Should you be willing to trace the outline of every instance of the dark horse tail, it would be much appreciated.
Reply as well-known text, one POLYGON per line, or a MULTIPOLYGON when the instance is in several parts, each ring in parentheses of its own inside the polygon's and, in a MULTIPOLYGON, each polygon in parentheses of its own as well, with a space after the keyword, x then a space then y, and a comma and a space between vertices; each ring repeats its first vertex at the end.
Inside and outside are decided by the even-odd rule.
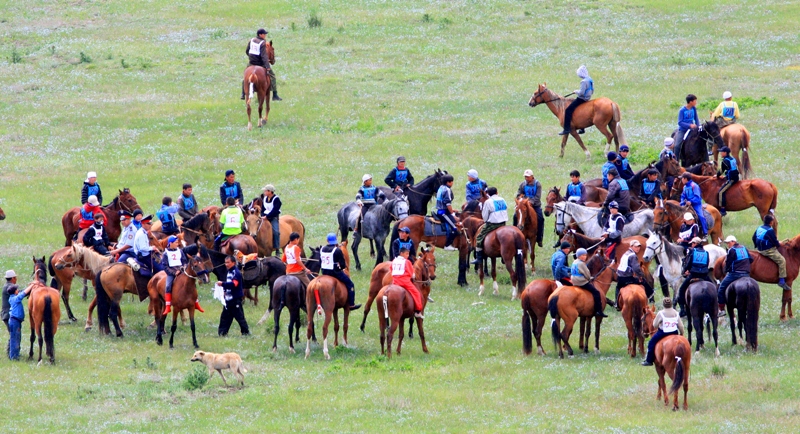
POLYGON ((554 295, 550 300, 548 304, 548 308, 551 318, 552 316, 551 325, 551 331, 553 342, 555 347, 555 351, 558 351, 561 338, 560 330, 559 326, 560 320, 558 310, 558 295, 554 295))
POLYGON ((745 326, 746 338, 753 351, 757 351, 757 347, 758 343, 757 334, 759 314, 760 304, 760 293, 757 285, 752 284, 748 284, 748 294, 746 310, 745 326))
POLYGON ((532 352, 532 330, 533 320, 531 316, 535 316, 530 309, 530 304, 527 297, 523 297, 521 302, 523 310, 521 324, 522 330, 523 350, 525 355, 530 355, 532 352))
POLYGON ((517 287, 518 295, 522 293, 526 286, 526 276, 524 259, 523 250, 524 242, 525 244, 524 236, 517 236, 515 239, 515 246, 516 250, 515 259, 515 272, 517 283, 517 287))
POLYGON ((644 310, 644 306, 641 305, 641 299, 636 296, 632 302, 632 326, 634 337, 634 345, 636 344, 636 340, 639 336, 643 336, 642 329, 642 317, 644 310))
POLYGON ((101 333, 110 333, 109 316, 111 301, 106 292, 102 284, 101 277, 103 270, 97 273, 95 280, 95 286, 97 305, 98 328, 101 333))
MULTIPOLYGON (((393 225, 391 230, 390 245, 391 246, 394 241, 399 238, 399 221, 393 225)), ((420 247, 416 245, 417 249, 420 247)))
POLYGON ((60 285, 57 279, 56 278, 56 273, 52 263, 53 256, 50 256, 48 260, 48 271, 52 278, 50 283, 50 287, 51 287, 58 290, 60 289, 60 285))
POLYGON ((685 353, 685 349, 684 344, 680 343, 676 345, 675 352, 676 363, 674 379, 671 385, 668 393, 672 394, 678 391, 684 382, 685 370, 683 358, 687 355, 685 353))
POLYGON ((46 295, 44 301, 43 323, 44 325, 44 337, 48 353, 49 353, 51 360, 54 360, 54 327, 52 315, 52 301, 50 295, 46 295))

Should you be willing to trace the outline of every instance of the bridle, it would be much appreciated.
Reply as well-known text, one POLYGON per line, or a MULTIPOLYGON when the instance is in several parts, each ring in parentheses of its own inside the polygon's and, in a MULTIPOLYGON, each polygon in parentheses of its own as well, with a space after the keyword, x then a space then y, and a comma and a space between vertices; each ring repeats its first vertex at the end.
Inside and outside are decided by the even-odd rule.
POLYGON ((552 94, 557 96, 555 97, 557 98, 545 101, 537 102, 536 99, 542 97, 545 93, 549 91, 549 89, 543 89, 545 90, 537 91, 533 96, 533 105, 530 107, 534 107, 540 104, 546 104, 555 101, 563 99, 563 98, 554 93, 552 94))
POLYGON ((195 277, 187 273, 187 266, 181 267, 181 272, 188 277, 193 279, 197 281, 202 281, 201 276, 209 274, 211 270, 206 269, 205 266, 199 271, 195 268, 194 263, 195 261, 199 261, 200 263, 204 262, 201 256, 193 256, 191 259, 191 266, 192 270, 195 274, 195 277))
POLYGON ((415 280, 415 283, 418 283, 423 286, 429 286, 432 284, 432 280, 430 277, 430 270, 429 270, 431 265, 424 258, 424 254, 423 254, 420 259, 422 260, 424 273, 426 280, 415 280))

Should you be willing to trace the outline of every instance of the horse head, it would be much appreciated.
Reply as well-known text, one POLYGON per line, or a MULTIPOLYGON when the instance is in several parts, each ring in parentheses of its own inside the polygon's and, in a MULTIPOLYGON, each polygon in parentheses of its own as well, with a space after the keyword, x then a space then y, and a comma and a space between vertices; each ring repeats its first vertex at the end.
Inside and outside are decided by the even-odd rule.
POLYGON ((646 305, 643 312, 642 316, 642 320, 643 332, 645 338, 652 336, 656 331, 653 326, 653 322, 656 314, 655 307, 650 305, 646 305))
POLYGON ((321 247, 310 247, 311 253, 306 262, 306 266, 313 274, 319 273, 321 267, 320 260, 320 251, 321 247))
POLYGON ((130 192, 129 188, 124 188, 120 190, 117 199, 118 199, 118 203, 121 209, 125 211, 131 212, 131 213, 137 209, 141 209, 136 199, 130 192))
POLYGON ((545 95, 549 95, 550 91, 549 92, 546 83, 539 84, 537 91, 532 96, 528 104, 530 107, 534 107, 539 104, 550 102, 545 100, 545 95))
POLYGON ((203 284, 209 283, 209 274, 211 270, 207 265, 205 259, 201 255, 201 251, 198 245, 198 253, 190 257, 189 261, 189 265, 188 269, 187 274, 200 280, 203 284))
POLYGON ((642 259, 646 262, 650 262, 663 248, 664 240, 662 235, 653 233, 651 230, 648 230, 648 239, 647 237, 645 252, 642 259))
POLYGON ((717 162, 715 161, 706 161, 708 162, 701 163, 701 176, 715 176, 717 172, 717 162))
POLYGON ((420 247, 420 251, 416 261, 420 266, 421 275, 419 280, 426 281, 432 281, 436 279, 436 261, 434 253, 435 247, 433 246, 428 246, 424 247, 420 247))
POLYGON ((546 197, 546 204, 544 212, 544 216, 549 216, 553 211, 553 205, 558 202, 563 201, 563 198, 560 193, 560 189, 558 186, 554 186, 554 187, 550 189, 546 197))
POLYGON ((74 267, 77 263, 77 255, 75 251, 76 244, 73 244, 64 254, 57 258, 54 265, 55 269, 60 270, 64 269, 66 267, 74 267))
POLYGON ((655 208, 653 208, 654 220, 653 224, 658 230, 662 230, 670 225, 669 217, 670 217, 669 211, 666 208, 663 199, 655 199, 655 208))
POLYGON ((276 64, 275 63, 275 55, 273 42, 271 39, 269 42, 265 44, 266 49, 269 63, 272 65, 276 64))
POLYGON ((34 264, 33 273, 33 278, 38 281, 45 285, 48 273, 47 271, 46 259, 44 255, 41 259, 34 257, 32 259, 34 264))
POLYGON ((245 218, 249 235, 253 237, 257 237, 257 235, 262 223, 262 221, 258 213, 254 210, 249 210, 245 218))

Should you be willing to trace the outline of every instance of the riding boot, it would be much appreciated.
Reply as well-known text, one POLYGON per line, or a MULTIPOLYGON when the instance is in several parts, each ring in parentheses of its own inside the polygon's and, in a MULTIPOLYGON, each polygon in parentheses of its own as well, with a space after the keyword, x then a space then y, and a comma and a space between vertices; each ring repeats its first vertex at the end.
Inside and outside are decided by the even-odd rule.
POLYGON ((595 311, 595 316, 603 318, 606 318, 607 316, 603 311, 601 303, 600 296, 599 292, 595 290, 596 291, 592 291, 592 296, 594 301, 595 311))
POLYGON ((274 90, 273 93, 272 100, 275 101, 282 101, 282 98, 279 97, 277 90, 274 90))
POLYGON ((199 301, 198 299, 196 302, 195 300, 195 310, 199 311, 199 312, 203 313, 205 312, 203 308, 200 306, 199 301))
POLYGON ((581 128, 582 129, 578 129, 577 132, 579 134, 583 134, 585 133, 585 129, 581 128))
POLYGON ((727 213, 724 207, 721 207, 717 210, 719 211, 721 216, 726 216, 727 214, 727 213))
POLYGON ((171 293, 166 293, 165 296, 166 305, 162 315, 166 315, 170 313, 171 311, 171 302, 172 296, 171 298, 171 293))
POLYGON ((726 316, 726 305, 724 304, 718 304, 719 311, 718 313, 718 317, 726 316))
POLYGON ((245 99, 244 82, 243 80, 241 88, 242 91, 241 94, 241 100, 245 100, 245 99))
POLYGON ((570 134, 570 130, 566 129, 563 130, 563 131, 558 134, 558 135, 562 136, 570 134))
POLYGON ((792 288, 786 284, 785 278, 780 278, 778 284, 782 289, 787 291, 791 291, 792 288))
POLYGON ((479 264, 481 263, 483 259, 482 250, 481 248, 476 248, 475 253, 475 259, 469 263, 472 265, 479 264))
POLYGON ((615 297, 614 305, 617 311, 621 311, 622 309, 619 302, 620 289, 621 289, 618 285, 617 287, 615 297))
POLYGON ((354 289, 350 289, 348 292, 348 296, 349 310, 351 311, 359 309, 361 306, 360 304, 356 305, 355 302, 355 293, 354 289))

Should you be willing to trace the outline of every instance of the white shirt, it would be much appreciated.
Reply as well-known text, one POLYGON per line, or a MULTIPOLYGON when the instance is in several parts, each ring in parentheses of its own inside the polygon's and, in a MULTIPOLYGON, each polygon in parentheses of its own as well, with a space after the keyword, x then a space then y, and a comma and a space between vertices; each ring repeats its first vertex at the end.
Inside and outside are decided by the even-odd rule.
POLYGON ((102 240, 103 231, 103 227, 102 224, 100 228, 94 227, 95 233, 94 238, 97 242, 98 241, 102 240))
POLYGON ((255 55, 259 55, 261 54, 260 49, 261 44, 265 42, 262 40, 258 42, 255 42, 259 40, 257 39, 251 39, 250 43, 249 54, 255 55))
POLYGON ((620 265, 619 263, 618 271, 622 271, 624 272, 629 270, 629 262, 631 257, 635 257, 636 259, 636 253, 632 251, 628 250, 623 255, 620 260, 620 265))
POLYGON ((182 266, 182 252, 180 249, 170 250, 168 249, 164 252, 167 254, 168 262, 169 267, 178 267, 182 266))
POLYGON ((495 194, 487 199, 484 203, 482 209, 482 216, 487 223, 506 223, 508 220, 507 205, 504 199, 498 195, 495 194))
POLYGON ((666 333, 673 332, 678 330, 678 321, 680 321, 680 317, 670 317, 662 316, 662 323, 661 327, 662 331, 666 333))
POLYGON ((140 228, 136 233, 134 238, 133 249, 135 254, 149 255, 152 249, 150 245, 149 235, 144 228, 140 228))
POLYGON ((399 256, 393 260, 391 264, 392 264, 392 276, 401 276, 405 274, 406 258, 402 257, 403 256, 399 256))
POLYGON ((128 246, 133 247, 134 243, 134 240, 137 230, 136 226, 132 223, 123 228, 120 236, 119 243, 119 247, 128 246))
POLYGON ((290 246, 291 247, 287 247, 284 251, 285 256, 286 254, 286 263, 289 264, 297 264, 296 249, 290 246))

